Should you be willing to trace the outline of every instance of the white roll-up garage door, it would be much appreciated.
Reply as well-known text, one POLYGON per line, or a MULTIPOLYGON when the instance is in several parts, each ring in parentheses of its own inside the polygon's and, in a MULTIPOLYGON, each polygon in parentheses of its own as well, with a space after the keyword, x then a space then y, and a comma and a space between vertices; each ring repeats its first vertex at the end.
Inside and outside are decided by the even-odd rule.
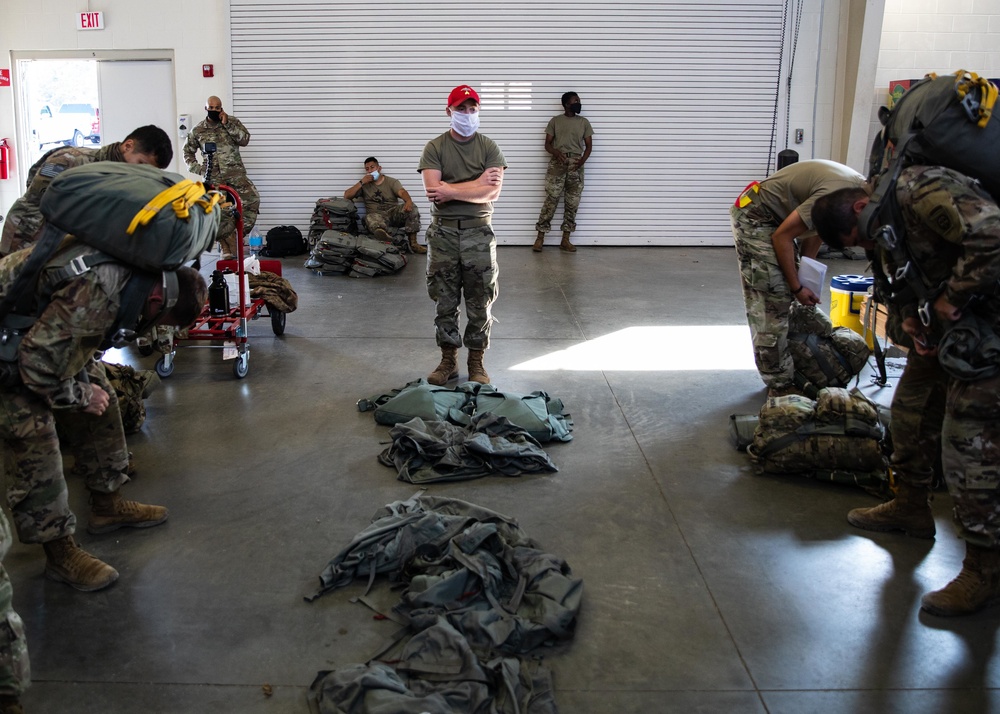
MULTIPOLYGON (((578 92, 596 135, 574 241, 584 245, 729 245, 728 206, 750 180, 762 178, 774 161, 772 138, 782 44, 783 1, 625 2, 550 0, 543 2, 418 1, 288 2, 280 0, 230 0, 234 112, 252 132, 252 141, 242 154, 262 196, 259 226, 294 224, 305 232, 316 198, 340 194, 363 174, 362 161, 371 154, 413 194, 424 217, 430 214, 416 167, 425 142, 449 128, 444 111, 450 88, 467 82, 482 95, 481 131, 498 142, 510 164, 493 219, 499 242, 507 244, 531 243, 542 198, 547 154, 542 150, 547 119, 561 111, 560 95, 569 90, 578 92)), ((562 206, 552 224, 557 231, 562 206)))

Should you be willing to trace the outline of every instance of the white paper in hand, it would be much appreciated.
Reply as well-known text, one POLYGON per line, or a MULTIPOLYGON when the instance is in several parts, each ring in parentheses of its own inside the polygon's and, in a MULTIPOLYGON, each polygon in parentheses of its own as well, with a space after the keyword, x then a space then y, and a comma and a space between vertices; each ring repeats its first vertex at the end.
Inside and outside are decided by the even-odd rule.
POLYGON ((798 275, 799 283, 812 291, 817 297, 821 296, 823 287, 825 285, 826 265, 808 257, 803 256, 800 261, 798 275))

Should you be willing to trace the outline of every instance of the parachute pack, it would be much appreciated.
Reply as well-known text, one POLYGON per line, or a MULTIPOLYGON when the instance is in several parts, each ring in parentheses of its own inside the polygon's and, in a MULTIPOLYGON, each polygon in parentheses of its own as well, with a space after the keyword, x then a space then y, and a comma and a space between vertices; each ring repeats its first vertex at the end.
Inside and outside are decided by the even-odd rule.
POLYGON ((990 121, 998 95, 997 87, 977 74, 960 70, 952 75, 929 75, 909 89, 886 116, 881 136, 876 138, 870 160, 869 175, 878 177, 870 200, 859 218, 859 233, 869 236, 888 252, 899 269, 887 277, 892 298, 910 289, 918 302, 922 320, 929 325, 931 304, 940 286, 930 284, 910 256, 895 193, 897 181, 904 167, 916 164, 944 166, 976 179, 996 198, 1000 198, 1000 120, 990 121))
POLYGON ((38 280, 43 270, 55 270, 62 280, 73 279, 101 263, 120 262, 136 268, 123 293, 116 322, 107 339, 120 329, 133 327, 155 281, 163 280, 166 293, 178 286, 174 270, 201 255, 213 242, 220 221, 219 194, 208 192, 202 184, 149 166, 114 162, 99 162, 68 169, 54 178, 41 200, 40 209, 47 223, 15 281, 6 290, 0 310, 0 383, 12 384, 19 380, 17 364, 20 343, 44 308, 35 305, 38 280))

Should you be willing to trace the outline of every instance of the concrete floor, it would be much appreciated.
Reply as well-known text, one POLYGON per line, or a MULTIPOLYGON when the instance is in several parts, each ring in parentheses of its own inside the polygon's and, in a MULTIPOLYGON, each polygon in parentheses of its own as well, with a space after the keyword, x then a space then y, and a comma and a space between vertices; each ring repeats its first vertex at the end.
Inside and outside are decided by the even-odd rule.
MULTIPOLYGON (((946 494, 934 501, 939 533, 935 542, 862 532, 845 523, 848 509, 877 502, 858 488, 756 475, 729 439, 728 415, 757 412, 765 392, 752 365, 733 250, 720 248, 583 248, 576 254, 501 247, 501 291, 487 364, 495 384, 512 391, 544 390, 564 400, 575 421, 574 441, 547 446, 559 473, 430 486, 431 492, 466 499, 515 517, 547 550, 564 556, 586 585, 576 640, 548 656, 562 713, 928 713, 1000 711, 1000 666, 994 657, 1000 608, 954 622, 918 614, 920 594, 946 584, 959 570, 963 549, 950 528, 946 494), (741 326, 691 341, 682 326, 741 326), (721 354, 731 367, 704 369, 721 354)), ((364 588, 347 588, 307 605, 321 570, 382 505, 415 492, 375 459, 388 433, 354 403, 427 374, 438 358, 419 258, 397 276, 368 280, 314 276, 295 258, 282 261, 301 303, 278 339, 266 319, 251 323, 250 374, 238 381, 219 350, 185 349, 178 352, 175 372, 148 401, 148 421, 130 440, 140 471, 127 490, 129 497, 170 506, 171 518, 162 528, 79 537, 84 546, 119 569, 121 580, 104 592, 86 594, 44 579, 41 548, 16 545, 6 561, 29 639, 34 683, 24 699, 28 713, 307 712, 306 689, 318 671, 365 660, 396 627, 348 600, 364 588)), ((84 484, 70 477, 71 503, 83 520, 87 511, 84 484)), ((863 262, 833 261, 830 274, 863 272, 863 262)), ((118 360, 152 367, 154 360, 129 351, 118 360)))

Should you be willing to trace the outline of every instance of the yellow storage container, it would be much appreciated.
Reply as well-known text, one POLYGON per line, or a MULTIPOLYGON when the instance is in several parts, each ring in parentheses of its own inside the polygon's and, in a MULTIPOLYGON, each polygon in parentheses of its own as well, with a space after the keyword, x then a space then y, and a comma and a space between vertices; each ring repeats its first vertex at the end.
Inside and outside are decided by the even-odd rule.
POLYGON ((865 333, 862 317, 862 303, 874 281, 873 277, 858 275, 840 275, 831 277, 831 290, 830 317, 833 325, 847 327, 864 336, 871 349, 874 345, 872 332, 865 333))

